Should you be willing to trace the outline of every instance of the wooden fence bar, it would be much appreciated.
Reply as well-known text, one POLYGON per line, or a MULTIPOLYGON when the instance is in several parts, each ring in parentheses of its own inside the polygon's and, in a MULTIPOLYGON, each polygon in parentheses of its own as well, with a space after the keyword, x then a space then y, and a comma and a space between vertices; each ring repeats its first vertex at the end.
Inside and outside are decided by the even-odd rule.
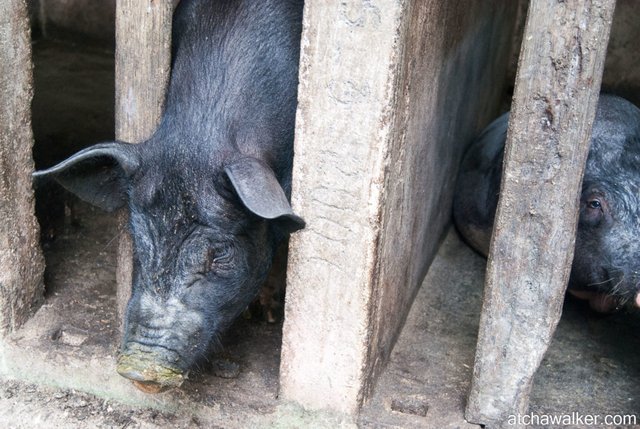
MULTIPOLYGON (((156 127, 160 118, 170 71, 172 0, 117 0, 116 9, 116 140, 138 143, 149 137, 156 127)), ((117 291, 118 319, 122 322, 132 283, 132 244, 130 236, 126 231, 127 213, 122 210, 120 214, 121 236, 118 254, 117 291)))
POLYGON ((533 0, 530 4, 518 69, 507 141, 501 191, 488 264, 473 381, 466 412, 467 420, 493 427, 507 427, 508 415, 526 414, 532 380, 550 341, 561 314, 563 300, 572 261, 581 181, 588 151, 615 0, 533 0))
POLYGON ((282 396, 314 408, 328 408, 354 414, 371 391, 392 350, 415 295, 439 245, 443 231, 450 222, 451 199, 459 160, 465 146, 495 112, 501 97, 517 2, 436 2, 385 0, 366 2, 353 0, 338 2, 305 2, 292 200, 294 210, 305 218, 308 227, 291 238, 281 371, 282 396))
POLYGON ((34 213, 34 199, 31 176, 34 166, 31 152, 33 144, 31 121, 31 102, 33 94, 30 29, 26 3, 22 0, 6 0, 0 2, 0 335, 4 336, 17 328, 26 321, 36 304, 41 300, 44 289, 43 282, 44 262, 39 245, 39 228, 34 213))

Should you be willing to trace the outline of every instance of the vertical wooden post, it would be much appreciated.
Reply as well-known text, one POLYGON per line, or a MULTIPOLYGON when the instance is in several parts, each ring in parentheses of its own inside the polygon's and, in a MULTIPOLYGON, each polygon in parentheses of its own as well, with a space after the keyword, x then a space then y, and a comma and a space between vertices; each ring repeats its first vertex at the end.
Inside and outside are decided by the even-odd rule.
POLYGON ((354 414, 370 393, 393 348, 414 297, 435 254, 445 227, 450 223, 450 208, 457 167, 465 145, 495 113, 499 101, 517 3, 380 0, 349 0, 338 2, 309 1, 305 3, 297 118, 292 200, 294 210, 305 218, 308 227, 291 237, 280 380, 282 397, 313 408, 328 408, 354 414))
POLYGON ((31 125, 31 102, 33 94, 30 29, 27 8, 25 0, 5 0, 0 3, 0 335, 4 336, 23 324, 31 313, 32 307, 42 298, 44 262, 39 245, 39 228, 34 215, 34 201, 31 174, 34 168, 31 152, 33 141, 31 125))
POLYGON ((466 413, 467 420, 495 427, 518 427, 511 416, 526 414, 533 376, 547 348, 560 316, 563 299, 572 261, 581 181, 588 151, 615 0, 533 0, 530 5, 520 57, 506 148, 501 193, 489 258, 473 380, 466 413))
MULTIPOLYGON (((170 71, 172 0, 118 0, 116 7, 116 121, 116 140, 138 143, 149 137, 157 126, 163 107, 165 91, 170 71)), ((127 212, 120 212, 120 223, 123 231, 119 245, 117 279, 117 301, 119 322, 122 322, 126 306, 130 295, 132 266, 132 244, 130 236, 126 231, 127 212)))

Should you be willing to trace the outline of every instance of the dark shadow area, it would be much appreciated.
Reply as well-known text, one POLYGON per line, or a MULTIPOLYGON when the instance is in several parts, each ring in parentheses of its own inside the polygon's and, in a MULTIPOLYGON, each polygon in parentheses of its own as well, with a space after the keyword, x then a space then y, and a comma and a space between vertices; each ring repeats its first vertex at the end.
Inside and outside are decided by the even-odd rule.
MULTIPOLYGON (((34 95, 32 103, 32 120, 35 143, 33 153, 36 169, 42 169, 56 164, 77 151, 94 143, 114 139, 114 52, 96 44, 79 42, 68 39, 50 39, 40 38, 33 41, 34 85, 34 95)), ((46 260, 50 259, 52 254, 49 248, 66 227, 82 225, 82 220, 76 209, 76 199, 53 181, 39 180, 34 184, 36 195, 36 212, 41 228, 41 238, 46 260)), ((45 276, 48 281, 51 269, 47 269, 45 276)), ((53 265, 48 260, 47 267, 53 265)))
MULTIPOLYGON (((81 202, 53 181, 38 180, 34 183, 36 199, 36 212, 41 228, 41 241, 46 261, 45 284, 48 303, 56 302, 71 326, 82 331, 94 331, 93 340, 111 343, 115 337, 115 255, 117 244, 116 220, 81 202)), ((63 38, 59 39, 39 38, 32 43, 34 70, 34 95, 32 103, 32 122, 35 142, 33 152, 36 169, 43 169, 58 163, 77 151, 94 143, 114 139, 114 52, 101 45, 63 38)), ((53 332, 53 338, 60 334, 53 332)))

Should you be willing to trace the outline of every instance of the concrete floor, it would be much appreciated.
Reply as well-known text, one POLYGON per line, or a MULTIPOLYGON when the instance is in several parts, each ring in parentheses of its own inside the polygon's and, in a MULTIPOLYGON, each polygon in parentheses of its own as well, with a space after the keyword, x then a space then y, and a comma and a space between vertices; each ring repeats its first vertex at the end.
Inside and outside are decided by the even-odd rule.
MULTIPOLYGON (((114 218, 81 203, 72 204, 78 221, 73 223, 68 216, 56 228, 57 237, 47 248, 47 300, 30 321, 0 347, 0 422, 10 427, 31 427, 27 417, 49 410, 45 419, 58 422, 56 427, 78 427, 80 420, 101 427, 132 427, 349 427, 355 425, 367 428, 454 428, 475 427, 464 422, 463 411, 472 371, 483 284, 484 260, 462 243, 454 229, 450 230, 419 293, 387 367, 373 395, 356 422, 334 416, 309 413, 278 400, 278 377, 281 325, 240 319, 225 338, 225 352, 188 380, 182 388, 157 395, 143 394, 114 372, 117 351, 115 309, 115 254, 118 233, 114 218), (79 421, 72 411, 78 408, 88 410, 79 421), (69 409, 69 403, 89 405, 69 409)), ((568 300, 557 333, 539 372, 533 388, 530 411, 535 414, 640 414, 640 336, 640 316, 637 310, 624 310, 606 318, 592 313, 583 302, 568 300)), ((86 85, 109 86, 110 73, 93 72, 90 67, 108 68, 112 61, 108 52, 40 41, 36 65, 45 69, 36 88, 73 88, 73 95, 60 95, 44 89, 34 103, 34 129, 51 122, 57 131, 37 135, 49 135, 48 144, 57 145, 67 140, 89 144, 107 137, 104 130, 91 137, 91 127, 103 128, 103 117, 112 115, 111 98, 95 104, 95 91, 85 88, 77 69, 87 64, 86 85), (56 110, 67 113, 66 120, 56 119, 56 110), (69 105, 76 109, 76 117, 68 114, 69 105)))
MULTIPOLYGON (((419 292, 405 326, 373 398, 362 414, 361 421, 370 427, 388 426, 393 427, 464 427, 463 410, 471 378, 482 295, 485 260, 469 248, 452 227, 440 249, 419 292), (407 409, 404 413, 393 412, 383 415, 373 411, 382 408, 390 409, 407 409), (421 416, 423 409, 427 409, 426 416, 421 416)), ((639 415, 640 410, 640 357, 637 352, 640 345, 640 313, 635 309, 625 309, 611 316, 595 315, 583 301, 566 299, 562 318, 548 352, 534 381, 529 412, 538 415, 549 414, 559 416, 575 412, 584 415, 639 415)))

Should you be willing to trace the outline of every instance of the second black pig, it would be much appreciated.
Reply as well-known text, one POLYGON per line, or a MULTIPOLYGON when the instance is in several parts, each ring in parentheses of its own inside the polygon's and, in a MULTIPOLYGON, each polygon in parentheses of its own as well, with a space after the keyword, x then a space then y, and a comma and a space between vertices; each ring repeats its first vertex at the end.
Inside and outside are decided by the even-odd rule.
POLYGON ((34 176, 50 176, 83 199, 110 212, 127 205, 130 212, 130 230, 134 245, 133 293, 127 308, 118 372, 148 391, 180 385, 189 370, 217 345, 218 337, 254 299, 271 266, 276 246, 290 233, 304 227, 304 221, 293 213, 289 204, 302 6, 302 0, 182 0, 174 15, 172 71, 163 116, 155 133, 139 146, 116 141, 87 148, 48 170, 37 172, 34 176))
MULTIPOLYGON (((580 201, 580 210, 574 257, 569 286, 570 293, 590 301, 591 306, 597 311, 608 312, 630 300, 640 307, 640 245, 638 239, 640 235, 640 110, 624 99, 609 95, 600 95, 592 132, 591 145, 585 170, 580 201)), ((454 220, 461 233, 474 248, 486 256, 488 252, 501 181, 503 156, 508 122, 508 113, 493 121, 472 145, 463 160, 454 199, 454 220)))

